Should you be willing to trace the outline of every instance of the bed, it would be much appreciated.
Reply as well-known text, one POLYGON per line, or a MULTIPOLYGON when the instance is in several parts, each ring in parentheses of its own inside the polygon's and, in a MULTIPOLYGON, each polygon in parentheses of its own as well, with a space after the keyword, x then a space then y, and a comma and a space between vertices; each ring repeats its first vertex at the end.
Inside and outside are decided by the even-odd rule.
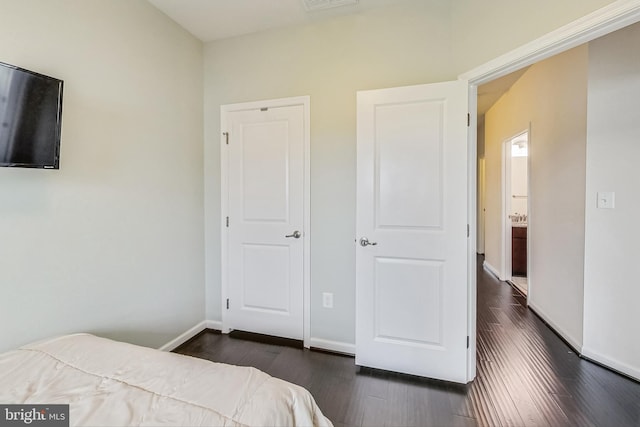
POLYGON ((92 426, 303 426, 332 426, 330 422, 323 414, 308 391, 301 387, 273 377, 254 368, 233 366, 142 347, 85 334, 75 334, 42 341, 0 355, 0 402, 20 404, 69 404, 71 425, 92 426))

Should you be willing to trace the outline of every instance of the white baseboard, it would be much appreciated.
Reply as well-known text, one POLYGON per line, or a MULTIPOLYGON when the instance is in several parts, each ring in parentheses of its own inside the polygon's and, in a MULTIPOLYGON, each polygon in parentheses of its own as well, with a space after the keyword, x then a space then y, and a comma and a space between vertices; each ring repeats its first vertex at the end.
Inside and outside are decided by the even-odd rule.
MULTIPOLYGON (((169 342, 159 348, 162 351, 171 351, 195 336, 202 331, 206 329, 222 330, 222 321, 204 320, 169 342)), ((309 346, 315 348, 351 355, 355 355, 355 345, 350 343, 314 338, 309 338, 309 346)))
POLYGON ((202 331, 206 329, 212 329, 221 330, 222 325, 223 324, 219 321, 206 320, 199 323, 169 342, 160 347, 159 350, 164 351, 171 351, 195 336, 202 331))
POLYGON ((321 339, 319 338, 309 338, 309 345, 311 348, 315 348, 346 354, 351 355, 355 355, 355 345, 350 343, 341 342, 321 339))
POLYGON ((583 354, 583 346, 581 342, 569 334, 555 323, 551 319, 545 312, 536 305, 533 301, 529 300, 528 302, 528 306, 545 322, 572 347, 574 351, 578 352, 578 355, 583 354))
POLYGON ((223 330, 222 329, 222 322, 220 321, 207 320, 205 321, 206 327, 206 329, 211 329, 219 331, 223 330))
POLYGON ((632 366, 601 354, 586 347, 583 348, 582 356, 595 362, 603 365, 621 373, 628 376, 633 378, 638 381, 640 381, 640 368, 632 366))
POLYGON ((501 280, 503 279, 500 279, 500 275, 498 271, 498 270, 485 260, 483 263, 483 268, 485 268, 487 270, 499 280, 501 280))

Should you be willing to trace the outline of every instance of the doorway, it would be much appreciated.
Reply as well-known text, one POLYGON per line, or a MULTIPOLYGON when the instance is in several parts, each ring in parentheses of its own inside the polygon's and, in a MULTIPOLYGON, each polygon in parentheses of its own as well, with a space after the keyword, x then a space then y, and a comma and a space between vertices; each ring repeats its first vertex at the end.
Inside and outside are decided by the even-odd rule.
POLYGON ((221 154, 222 178, 222 313, 223 333, 237 330, 299 340, 308 345, 309 286, 309 96, 221 106, 222 135, 221 154))
MULTIPOLYGON (((568 50, 637 22, 640 20, 640 0, 625 2, 614 2, 582 18, 508 53, 459 76, 459 78, 469 82, 470 106, 480 105, 480 86, 496 81, 515 71, 568 50)), ((576 348, 582 348, 582 341, 576 339, 564 328, 542 311, 537 309, 537 314, 553 327, 555 331, 576 348)), ((477 125, 481 118, 480 114, 475 115, 472 108, 469 151, 471 159, 476 159, 477 125)), ((475 330, 476 301, 474 277, 469 278, 470 285, 471 329, 475 330)), ((477 221, 475 197, 472 193, 470 200, 469 215, 472 227, 483 227, 485 223, 477 221)), ((477 163, 473 161, 469 165, 470 188, 475 188, 477 184, 475 180, 477 163)), ((591 354, 592 358, 606 365, 611 364, 611 360, 603 361, 601 356, 591 354)), ((498 277, 498 270, 490 268, 485 259, 483 263, 485 267, 498 277)), ((534 289, 534 295, 529 288, 528 305, 531 305, 531 297, 538 294, 538 290, 534 289)), ((535 136, 535 147, 539 146, 542 141, 536 130, 535 136)), ((475 337, 471 337, 471 348, 476 348, 475 337)), ((488 242, 485 238, 485 253, 488 253, 488 242)), ((539 214, 535 209, 532 214, 539 220, 539 214)), ((540 285, 538 274, 533 279, 540 285)), ((471 239, 476 237, 472 228, 471 239)), ((484 237, 490 236, 488 228, 484 237)), ((470 264, 476 264, 474 259, 470 264)), ((485 171, 490 169, 488 164, 485 171)), ((535 148, 536 154, 539 148, 535 148)), ((538 164, 536 159, 536 170, 538 164)))
POLYGON ((528 292, 528 253, 529 235, 528 231, 529 215, 529 155, 529 131, 526 130, 506 140, 503 145, 503 220, 503 235, 505 236, 503 260, 505 279, 526 296, 528 292))

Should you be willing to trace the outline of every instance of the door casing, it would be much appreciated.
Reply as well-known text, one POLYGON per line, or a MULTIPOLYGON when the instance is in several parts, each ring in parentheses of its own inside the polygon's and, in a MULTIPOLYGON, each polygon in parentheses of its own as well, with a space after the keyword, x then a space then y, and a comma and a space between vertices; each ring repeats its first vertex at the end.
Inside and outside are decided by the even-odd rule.
MULTIPOLYGON (((513 280, 512 267, 512 232, 511 223, 509 216, 511 209, 511 178, 512 168, 511 145, 513 140, 519 136, 526 133, 528 136, 529 152, 530 151, 531 129, 531 123, 526 129, 517 133, 503 141, 502 148, 502 187, 501 191, 502 199, 502 211, 501 220, 503 241, 501 251, 501 275, 500 280, 509 281, 513 280)), ((530 176, 531 167, 530 162, 531 157, 527 155, 527 195, 529 198, 531 193, 530 188, 531 181, 530 176)), ((531 252, 529 247, 531 239, 527 239, 527 266, 531 265, 529 258, 531 252)), ((531 204, 529 199, 526 214, 529 220, 531 217, 531 204)))
POLYGON ((310 221, 310 96, 301 96, 268 100, 222 105, 220 120, 221 125, 220 142, 221 192, 221 302, 222 333, 230 333, 229 322, 227 316, 226 301, 229 294, 228 271, 228 239, 226 231, 226 217, 229 209, 228 152, 225 148, 227 139, 228 125, 228 117, 229 113, 266 108, 272 108, 292 106, 302 106, 304 110, 303 118, 304 122, 303 140, 304 158, 304 187, 303 206, 304 216, 303 263, 303 308, 304 312, 303 319, 303 341, 305 347, 309 348, 310 332, 310 245, 311 238, 310 221))

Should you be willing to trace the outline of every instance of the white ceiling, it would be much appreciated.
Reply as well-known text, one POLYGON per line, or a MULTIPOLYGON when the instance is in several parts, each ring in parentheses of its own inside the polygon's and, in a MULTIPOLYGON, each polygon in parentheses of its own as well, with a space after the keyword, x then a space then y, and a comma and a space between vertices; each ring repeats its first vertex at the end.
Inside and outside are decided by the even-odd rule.
MULTIPOLYGON (((207 42, 247 34, 280 27, 303 24, 340 15, 354 14, 371 9, 410 0, 360 0, 355 4, 329 8, 308 12, 302 0, 147 0, 153 5, 159 9, 200 40, 207 42)), ((343 0, 312 0, 311 3, 322 3, 339 5, 343 0)))

